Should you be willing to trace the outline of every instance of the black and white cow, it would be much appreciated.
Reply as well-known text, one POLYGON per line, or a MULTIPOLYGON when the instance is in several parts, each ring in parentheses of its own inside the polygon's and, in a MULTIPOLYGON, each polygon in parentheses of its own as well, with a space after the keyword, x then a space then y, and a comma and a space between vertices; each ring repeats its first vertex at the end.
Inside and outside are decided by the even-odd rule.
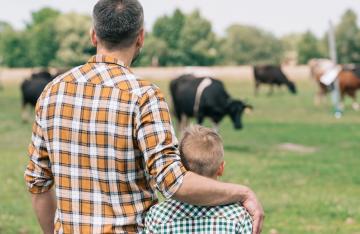
POLYGON ((28 119, 28 114, 25 107, 30 106, 35 107, 36 103, 42 92, 46 86, 54 77, 47 71, 40 71, 42 72, 33 73, 30 78, 23 81, 21 85, 22 101, 22 117, 23 121, 27 121, 28 119))
POLYGON ((187 74, 188 75, 183 75, 171 81, 170 86, 170 90, 174 106, 175 115, 178 120, 181 131, 188 125, 188 117, 195 117, 198 124, 202 124, 205 117, 209 117, 212 121, 216 130, 220 121, 227 115, 229 115, 233 123, 235 129, 240 129, 243 127, 242 122, 242 115, 245 109, 248 108, 252 109, 253 107, 241 101, 232 99, 226 91, 222 82, 213 78, 207 77, 196 78, 195 76, 187 74))
POLYGON ((280 67, 280 66, 269 65, 265 65, 263 66, 254 66, 255 89, 255 95, 259 94, 258 93, 259 88, 260 84, 266 84, 270 85, 270 90, 269 95, 273 93, 273 86, 276 85, 278 86, 285 85, 287 86, 289 90, 292 94, 296 94, 296 87, 294 83, 295 82, 290 81, 282 71, 280 67))

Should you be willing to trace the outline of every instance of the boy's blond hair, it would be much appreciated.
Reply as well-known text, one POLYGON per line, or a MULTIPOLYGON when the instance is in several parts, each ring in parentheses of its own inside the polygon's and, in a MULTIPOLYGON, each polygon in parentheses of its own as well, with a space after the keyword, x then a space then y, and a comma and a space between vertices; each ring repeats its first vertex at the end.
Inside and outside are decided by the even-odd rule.
POLYGON ((180 151, 182 159, 184 165, 188 170, 207 177, 211 177, 215 176, 218 169, 223 161, 224 155, 223 145, 222 140, 218 133, 211 129, 198 125, 192 125, 184 131, 182 139, 180 143, 180 151))

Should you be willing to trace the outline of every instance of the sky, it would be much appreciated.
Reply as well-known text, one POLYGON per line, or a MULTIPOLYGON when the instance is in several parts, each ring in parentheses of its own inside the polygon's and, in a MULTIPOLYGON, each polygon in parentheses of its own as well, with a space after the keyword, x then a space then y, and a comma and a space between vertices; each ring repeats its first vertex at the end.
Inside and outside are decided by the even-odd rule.
MULTIPOLYGON (((200 10, 201 14, 212 22, 213 28, 216 33, 223 35, 228 26, 235 23, 258 26, 279 36, 309 30, 313 31, 317 36, 322 36, 329 26, 329 20, 337 23, 346 9, 352 8, 359 16, 358 20, 360 25, 360 0, 245 0, 158 0, 139 0, 143 5, 145 13, 145 27, 149 31, 155 20, 160 16, 167 14, 171 14, 175 8, 179 8, 184 12, 188 13, 196 9, 200 10)), ((17 28, 22 28, 30 18, 31 12, 35 11, 43 7, 48 6, 58 9, 63 12, 75 11, 81 13, 91 14, 92 9, 97 0, 37 0, 33 1, 25 0, 0 0, 0 20, 9 22, 17 28)))

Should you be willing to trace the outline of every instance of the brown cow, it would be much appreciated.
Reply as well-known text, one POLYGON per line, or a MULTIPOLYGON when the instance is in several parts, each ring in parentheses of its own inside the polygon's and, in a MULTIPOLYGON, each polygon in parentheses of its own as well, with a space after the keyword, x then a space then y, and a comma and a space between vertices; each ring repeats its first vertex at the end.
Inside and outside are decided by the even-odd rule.
POLYGON ((343 69, 339 74, 339 85, 342 103, 342 107, 343 105, 344 97, 347 95, 351 97, 353 101, 352 106, 353 110, 359 110, 360 107, 356 100, 356 92, 360 87, 360 77, 358 76, 357 75, 353 69, 343 69))
MULTIPOLYGON (((342 66, 342 68, 338 75, 340 92, 342 104, 343 107, 343 102, 346 95, 350 96, 353 100, 352 106, 354 110, 359 110, 360 108, 359 104, 356 101, 356 93, 357 89, 360 89, 360 78, 358 70, 360 70, 360 67, 352 67, 342 66)), ((320 82, 321 77, 330 69, 334 66, 331 60, 325 59, 313 59, 308 62, 310 68, 311 74, 314 80, 318 83, 319 89, 315 97, 314 102, 316 106, 323 102, 325 95, 329 92, 330 88, 320 82)))

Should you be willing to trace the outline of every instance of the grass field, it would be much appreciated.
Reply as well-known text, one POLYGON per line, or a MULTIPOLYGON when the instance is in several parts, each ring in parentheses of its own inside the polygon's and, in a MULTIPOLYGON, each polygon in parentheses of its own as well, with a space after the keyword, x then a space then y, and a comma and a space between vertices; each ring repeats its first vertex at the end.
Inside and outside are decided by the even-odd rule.
MULTIPOLYGON (((267 90, 265 86, 258 98, 253 96, 252 82, 244 81, 227 81, 226 85, 230 93, 236 97, 246 98, 255 108, 253 113, 244 116, 244 131, 234 131, 228 118, 222 122, 220 130, 224 140, 226 156, 226 170, 223 180, 248 185, 256 192, 263 203, 266 214, 264 233, 294 234, 299 233, 360 233, 360 114, 348 109, 343 118, 339 120, 332 118, 330 104, 316 109, 313 105, 312 99, 315 88, 312 82, 305 80, 298 82, 299 94, 293 97, 285 90, 277 91, 271 98, 266 95, 267 90), (284 143, 292 143, 316 149, 309 153, 292 151, 278 147, 284 143)), ((20 117, 20 96, 18 86, 10 85, 0 92, 0 153, 1 157, 0 170, 0 233, 8 234, 15 233, 40 233, 35 217, 32 211, 29 196, 25 189, 23 178, 23 172, 27 162, 26 150, 31 134, 31 125, 22 123, 20 117)), ((162 81, 157 83, 166 93, 168 83, 162 81)))

